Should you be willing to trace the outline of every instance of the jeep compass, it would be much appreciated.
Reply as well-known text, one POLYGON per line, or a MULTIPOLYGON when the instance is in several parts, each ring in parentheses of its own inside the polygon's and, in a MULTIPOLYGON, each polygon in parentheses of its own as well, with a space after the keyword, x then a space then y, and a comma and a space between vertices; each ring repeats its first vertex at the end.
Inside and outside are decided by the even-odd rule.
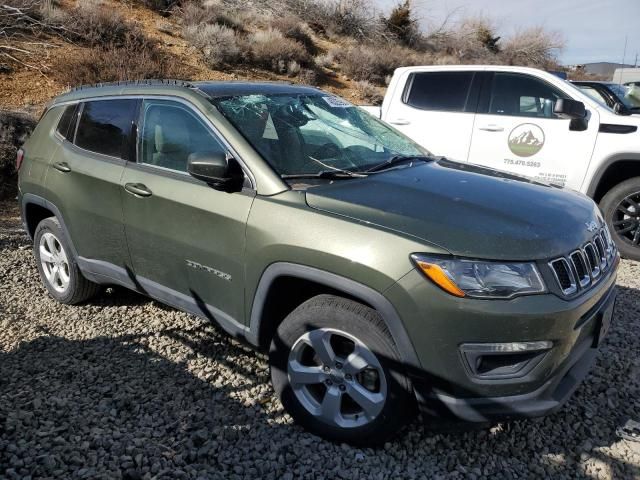
POLYGON ((280 83, 143 81, 78 88, 53 100, 18 156, 20 199, 24 227, 33 239, 35 259, 47 293, 64 304, 86 302, 104 285, 124 286, 179 309, 214 321, 230 334, 268 353, 273 387, 285 408, 300 425, 325 438, 357 444, 378 444, 393 435, 420 410, 427 421, 432 417, 478 422, 545 415, 561 407, 587 373, 611 321, 619 255, 595 203, 586 196, 494 170, 438 158, 392 128, 340 98, 318 89, 280 83))

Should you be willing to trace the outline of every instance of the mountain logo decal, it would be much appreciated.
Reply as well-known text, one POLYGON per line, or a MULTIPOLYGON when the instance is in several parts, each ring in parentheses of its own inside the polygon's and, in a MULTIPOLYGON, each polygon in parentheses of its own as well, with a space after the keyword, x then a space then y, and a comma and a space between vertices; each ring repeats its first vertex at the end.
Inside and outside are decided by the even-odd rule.
POLYGON ((520 157, 529 157, 538 153, 542 148, 545 142, 545 138, 543 130, 535 124, 526 123, 516 126, 511 132, 508 139, 508 144, 511 152, 520 157))

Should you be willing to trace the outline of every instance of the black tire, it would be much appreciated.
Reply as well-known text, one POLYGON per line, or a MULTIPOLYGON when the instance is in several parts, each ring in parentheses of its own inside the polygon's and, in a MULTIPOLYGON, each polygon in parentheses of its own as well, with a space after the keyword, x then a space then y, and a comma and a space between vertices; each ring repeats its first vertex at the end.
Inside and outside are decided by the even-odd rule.
MULTIPOLYGON (((371 446, 383 443, 399 431, 416 414, 416 404, 410 382, 403 370, 396 346, 381 316, 373 309, 348 299, 330 295, 319 295, 303 303, 287 316, 280 325, 271 343, 270 352, 270 363, 272 384, 284 407, 296 422, 308 430, 328 440, 362 446, 371 446), (290 383, 288 371, 290 352, 300 337, 307 333, 319 329, 339 330, 346 333, 358 340, 376 357, 384 374, 386 397, 381 411, 366 424, 347 427, 331 425, 314 415, 300 402, 290 383)), ((345 399, 340 405, 345 406, 345 399)), ((356 381, 356 375, 351 381, 356 381)))
POLYGON ((635 177, 622 182, 607 192, 600 202, 600 208, 609 229, 622 257, 625 258, 640 261, 640 233, 636 233, 640 228, 640 211, 638 211, 636 216, 633 221, 620 225, 615 225, 615 223, 620 221, 622 213, 618 209, 626 199, 630 198, 637 203, 640 199, 640 177, 635 177), (634 227, 631 231, 620 233, 619 231, 621 227, 625 229, 634 227))
POLYGON ((57 218, 51 217, 41 221, 36 228, 34 235, 34 253, 41 279, 49 294, 57 301, 64 304, 77 304, 85 301, 94 296, 100 290, 100 286, 88 280, 83 276, 78 267, 69 244, 57 218), (68 279, 68 286, 62 291, 57 290, 47 278, 45 274, 40 249, 40 245, 42 237, 47 234, 52 234, 65 252, 67 260, 68 279))

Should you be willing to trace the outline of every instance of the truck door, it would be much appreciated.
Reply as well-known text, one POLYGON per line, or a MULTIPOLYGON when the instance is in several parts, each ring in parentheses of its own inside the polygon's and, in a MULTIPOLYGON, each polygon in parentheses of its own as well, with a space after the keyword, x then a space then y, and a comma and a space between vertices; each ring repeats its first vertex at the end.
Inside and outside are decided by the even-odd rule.
POLYGON ((406 78, 399 81, 406 86, 391 99, 388 109, 384 114, 384 120, 436 155, 463 162, 467 160, 478 98, 479 86, 474 80, 477 72, 469 71, 426 71, 406 73, 406 78))
POLYGON ((561 98, 571 98, 568 94, 545 81, 532 75, 508 72, 495 72, 487 78, 483 87, 474 126, 468 162, 514 173, 570 188, 579 189, 588 167, 596 140, 599 124, 598 112, 590 111, 587 131, 570 130, 570 120, 560 118, 553 113, 555 102, 561 98))

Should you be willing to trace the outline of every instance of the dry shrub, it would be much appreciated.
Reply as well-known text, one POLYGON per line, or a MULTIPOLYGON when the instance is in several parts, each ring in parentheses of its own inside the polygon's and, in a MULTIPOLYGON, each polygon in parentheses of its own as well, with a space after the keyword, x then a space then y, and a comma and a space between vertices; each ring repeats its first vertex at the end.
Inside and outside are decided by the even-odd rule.
POLYGON ((411 7, 410 0, 406 0, 395 7, 387 18, 383 18, 387 30, 396 37, 403 44, 409 46, 414 46, 420 41, 421 36, 417 20, 413 17, 413 13, 411 7))
POLYGON ((225 11, 217 4, 207 4, 201 5, 194 2, 185 4, 181 9, 180 19, 184 28, 197 27, 205 25, 213 25, 215 24, 230 28, 238 32, 243 32, 244 28, 242 22, 225 11))
POLYGON ((383 92, 381 91, 380 87, 378 87, 365 80, 356 82, 355 89, 359 96, 365 101, 373 105, 381 105, 384 98, 383 92))
POLYGON ((79 5, 75 10, 69 13, 64 21, 68 28, 74 32, 75 42, 91 47, 102 47, 106 46, 119 48, 137 45, 143 48, 151 44, 139 26, 133 23, 125 21, 122 17, 114 13, 98 3, 90 1, 79 5))
POLYGON ((300 71, 297 77, 298 81, 303 84, 316 86, 323 82, 324 78, 319 72, 313 69, 308 68, 304 68, 300 70, 300 71))
POLYGON ((136 80, 158 78, 179 78, 184 76, 175 62, 171 58, 160 54, 154 50, 148 50, 130 49, 123 47, 110 49, 96 48, 87 50, 81 54, 68 59, 60 59, 57 68, 57 80, 70 87, 86 84, 127 80, 136 80))
POLYGON ((25 114, 7 111, 0 111, 0 198, 10 197, 15 194, 17 174, 15 170, 15 163, 18 149, 26 140, 28 136, 35 127, 36 122, 35 119, 25 114))
POLYGON ((362 45, 360 46, 352 46, 340 51, 333 52, 344 73, 355 80, 365 80, 378 85, 384 85, 386 77, 393 74, 394 69, 403 66, 425 64, 425 56, 411 49, 397 45, 384 45, 376 46, 362 45))
POLYGON ((318 49, 313 40, 311 35, 311 31, 308 26, 297 18, 292 16, 284 16, 282 17, 276 17, 271 23, 272 28, 281 32, 285 37, 296 41, 303 45, 303 46, 310 55, 315 55, 318 53, 318 49))
POLYGON ((304 47, 299 43, 286 37, 280 32, 276 30, 270 29, 268 30, 255 32, 249 35, 244 45, 250 55, 251 62, 260 67, 280 73, 286 73, 288 65, 292 62, 296 62, 302 66, 307 66, 310 62, 310 58, 304 47))
POLYGON ((314 59, 315 64, 319 67, 322 68, 330 68, 333 64, 336 61, 332 52, 328 52, 328 53, 316 56, 314 59))
POLYGON ((200 26, 192 25, 185 28, 184 33, 186 39, 203 53, 205 61, 210 67, 215 68, 225 64, 233 64, 242 62, 243 54, 238 44, 238 40, 236 32, 232 28, 217 24, 201 24, 200 26))
POLYGON ((501 54, 501 58, 503 62, 509 65, 513 65, 534 66, 542 68, 551 68, 557 66, 557 54, 564 47, 564 42, 560 35, 554 32, 550 32, 541 27, 536 27, 522 31, 507 39, 504 43, 501 54))
POLYGON ((140 4, 159 13, 164 16, 170 15, 175 7, 180 6, 183 2, 180 0, 129 0, 129 3, 135 3, 140 4))

